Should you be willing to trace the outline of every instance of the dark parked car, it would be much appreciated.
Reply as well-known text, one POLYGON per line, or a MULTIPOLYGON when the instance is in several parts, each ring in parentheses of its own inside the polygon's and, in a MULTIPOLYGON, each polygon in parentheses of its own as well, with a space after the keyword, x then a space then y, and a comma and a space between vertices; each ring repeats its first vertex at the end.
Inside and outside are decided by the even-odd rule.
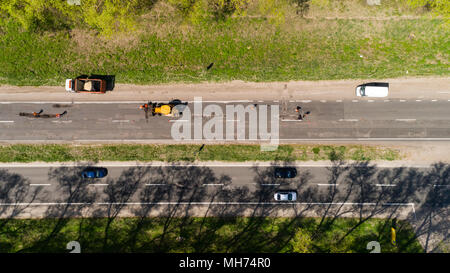
POLYGON ((279 168, 275 168, 275 177, 278 178, 294 178, 297 174, 297 172, 296 168, 292 167, 277 167, 279 168))
POLYGON ((81 174, 83 178, 102 178, 106 176, 107 176, 108 172, 106 168, 100 167, 88 167, 83 170, 81 174))

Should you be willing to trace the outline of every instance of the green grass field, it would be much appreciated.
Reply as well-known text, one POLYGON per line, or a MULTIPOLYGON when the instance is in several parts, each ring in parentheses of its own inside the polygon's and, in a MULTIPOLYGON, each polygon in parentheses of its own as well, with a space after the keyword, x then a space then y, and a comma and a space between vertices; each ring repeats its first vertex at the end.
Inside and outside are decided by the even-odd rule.
POLYGON ((262 152, 259 145, 206 145, 203 150, 199 152, 200 145, 134 145, 128 144, 114 145, 30 145, 17 144, 0 146, 0 162, 31 162, 35 161, 54 162, 83 161, 193 161, 233 161, 237 162, 250 161, 288 161, 327 160, 341 158, 345 160, 356 160, 360 161, 373 160, 395 160, 403 158, 400 151, 392 148, 360 145, 347 145, 343 146, 333 145, 280 145, 276 151, 270 152, 262 152))
POLYGON ((256 81, 318 80, 397 77, 406 76, 450 75, 449 65, 450 29, 444 26, 445 19, 374 20, 340 19, 335 20, 291 18, 281 25, 274 24, 263 18, 234 18, 226 21, 194 26, 164 19, 148 22, 148 27, 129 35, 119 35, 110 39, 98 37, 88 31, 80 30, 37 33, 24 32, 12 23, 0 28, 0 84, 23 85, 62 85, 65 78, 92 73, 111 74, 116 75, 116 82, 121 83, 151 84, 212 81, 217 82, 233 80, 256 81), (206 67, 213 62, 214 66, 207 72, 206 67))
POLYGON ((170 252, 183 253, 200 252, 217 253, 254 252, 259 253, 274 252, 329 253, 368 253, 366 246, 369 241, 379 241, 382 253, 396 252, 411 253, 423 252, 422 248, 414 236, 409 225, 401 222, 402 227, 397 232, 397 247, 390 244, 390 220, 371 219, 361 225, 340 242, 339 241, 347 231, 358 223, 356 219, 342 218, 336 219, 334 224, 318 231, 319 218, 247 218, 239 217, 217 218, 213 217, 199 218, 173 218, 168 222, 163 218, 115 218, 105 234, 107 219, 103 218, 72 219, 12 220, 0 220, 0 252, 69 252, 66 248, 67 243, 74 240, 80 243, 82 252, 88 253, 97 252, 170 252), (104 241, 106 234, 109 239, 104 241))

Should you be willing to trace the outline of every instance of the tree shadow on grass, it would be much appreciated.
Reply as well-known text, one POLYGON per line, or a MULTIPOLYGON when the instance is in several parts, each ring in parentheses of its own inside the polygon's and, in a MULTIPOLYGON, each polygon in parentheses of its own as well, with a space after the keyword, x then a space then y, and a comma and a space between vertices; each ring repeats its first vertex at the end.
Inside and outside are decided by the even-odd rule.
MULTIPOLYGON (((29 181, 21 175, 5 170, 0 170, 0 237, 5 239, 9 237, 14 237, 23 232, 29 226, 25 223, 23 223, 10 225, 13 219, 23 213, 32 205, 33 201, 37 199, 38 195, 41 190, 40 188, 30 188, 29 181)), ((0 239, 0 252, 8 252, 14 249, 14 245, 11 243, 4 242, 0 239)))

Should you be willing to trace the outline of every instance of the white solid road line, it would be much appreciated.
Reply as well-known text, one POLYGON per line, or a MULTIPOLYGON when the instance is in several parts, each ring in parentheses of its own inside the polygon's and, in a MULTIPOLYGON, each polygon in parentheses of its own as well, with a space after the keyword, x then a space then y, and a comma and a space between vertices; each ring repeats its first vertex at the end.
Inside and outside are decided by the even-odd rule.
POLYGON ((398 185, 386 184, 376 184, 377 187, 394 187, 398 185))
MULTIPOLYGON (((0 102, 0 104, 141 104, 146 100, 141 100, 137 101, 18 101, 0 102)), ((281 100, 265 100, 267 101, 259 100, 240 100, 220 101, 216 101, 212 100, 210 101, 202 101, 202 103, 222 103, 226 104, 231 103, 237 103, 270 102, 277 103, 281 100)), ((289 102, 296 102, 309 103, 313 100, 289 100, 289 102)), ((400 99, 399 102, 405 102, 408 100, 400 99)), ((375 100, 368 99, 367 102, 374 102, 375 100)), ((318 100, 323 103, 327 102, 327 100, 318 100)), ((360 100, 353 99, 352 102, 357 102, 360 100)), ((184 101, 190 103, 194 103, 194 101, 184 101)), ((416 102, 421 102, 421 99, 417 99, 416 102)), ((336 102, 341 102, 344 100, 336 100, 336 102)), ((450 93, 450 92, 438 92, 441 93, 450 93)), ((385 102, 389 102, 388 98, 385 102)), ((430 101, 438 101, 434 99, 430 101)), ((165 100, 160 101, 165 103, 165 100)), ((447 100, 450 101, 450 99, 447 100)))
MULTIPOLYGON (((205 162, 182 164, 174 164, 163 162, 134 162, 127 161, 123 162, 100 162, 92 166, 113 167, 189 167, 193 166, 202 167, 275 167, 273 162, 236 163, 215 163, 205 162)), ((70 162, 65 163, 57 162, 51 163, 0 163, 0 168, 38 168, 61 167, 78 167, 84 164, 89 164, 89 162, 80 162, 76 163, 70 162)), ((381 163, 377 164, 377 167, 382 168, 397 168, 401 167, 416 168, 432 168, 431 162, 429 165, 408 163, 406 162, 390 162, 388 163, 381 163)), ((327 163, 320 162, 312 164, 311 163, 296 162, 285 167, 311 168, 318 167, 316 168, 330 167, 334 166, 332 162, 325 162, 327 163)), ((345 166, 352 166, 352 162, 342 165, 345 166)), ((357 165, 352 167, 358 167, 357 165)))
MULTIPOLYGON (((137 101, 18 101, 0 102, 0 104, 141 104, 147 100, 139 100, 137 101)), ((201 101, 204 103, 249 103, 254 101, 252 100, 232 100, 228 101, 201 101)), ((194 103, 194 101, 184 101, 190 103, 194 103)), ((164 101, 170 102, 166 100, 162 100, 161 102, 166 102, 164 101)))
POLYGON ((0 121, 0 123, 13 123, 16 121, 8 121, 4 120, 6 121, 0 121))
MULTIPOLYGON (((366 137, 368 138, 355 137, 357 138, 296 138, 276 139, 279 141, 315 141, 313 142, 322 141, 397 141, 431 141, 435 140, 444 141, 450 141, 450 137, 422 138, 407 137, 389 138, 384 137, 376 138, 366 137)), ((195 142, 201 143, 208 142, 221 142, 225 141, 230 142, 230 141, 243 142, 255 141, 260 142, 268 142, 271 140, 261 139, 255 139, 227 139, 219 140, 199 139, 183 140, 188 143, 195 142)), ((117 142, 122 143, 125 141, 121 139, 78 139, 69 141, 63 140, 60 141, 56 140, 52 140, 52 143, 65 142, 78 143, 111 142, 117 142)), ((175 140, 168 138, 166 139, 127 139, 126 142, 136 142, 151 143, 155 141, 160 141, 164 142, 171 141, 175 140)), ((47 141, 44 139, 27 139, 19 141, 23 142, 30 142, 47 141)), ((16 141, 15 139, 0 139, 0 142, 7 142, 16 141)), ((182 142, 184 141, 178 140, 176 142, 182 142)))
POLYGON ((416 121, 416 119, 394 119, 397 121, 411 122, 416 121))
POLYGON ((85 203, 49 202, 43 202, 41 203, 0 203, 0 206, 44 206, 67 205, 131 205, 131 206, 136 205, 282 205, 328 205, 337 205, 341 206, 346 205, 355 206, 379 206, 377 205, 386 206, 407 206, 411 206, 414 213, 415 213, 415 208, 414 203, 364 203, 328 202, 272 202, 105 202, 85 203))

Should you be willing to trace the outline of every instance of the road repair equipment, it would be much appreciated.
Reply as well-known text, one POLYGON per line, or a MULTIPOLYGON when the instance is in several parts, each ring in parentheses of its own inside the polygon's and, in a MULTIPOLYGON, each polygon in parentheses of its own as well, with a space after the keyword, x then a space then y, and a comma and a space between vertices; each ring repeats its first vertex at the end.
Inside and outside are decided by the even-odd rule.
POLYGON ((307 116, 305 115, 309 115, 310 113, 310 111, 307 111, 305 114, 304 112, 302 108, 303 107, 297 106, 295 111, 299 113, 298 120, 302 120, 307 116))
POLYGON ((34 118, 59 118, 68 113, 67 112, 67 111, 62 112, 64 113, 58 114, 42 114, 43 110, 42 109, 38 112, 29 113, 21 112, 18 114, 21 116, 31 117, 34 118))
POLYGON ((146 113, 146 118, 147 116, 148 111, 151 111, 152 115, 153 116, 157 115, 160 116, 162 115, 172 117, 177 117, 181 116, 183 112, 187 105, 187 102, 184 103, 177 99, 173 100, 168 103, 162 103, 152 102, 150 101, 140 106, 140 109, 143 109, 146 113))

